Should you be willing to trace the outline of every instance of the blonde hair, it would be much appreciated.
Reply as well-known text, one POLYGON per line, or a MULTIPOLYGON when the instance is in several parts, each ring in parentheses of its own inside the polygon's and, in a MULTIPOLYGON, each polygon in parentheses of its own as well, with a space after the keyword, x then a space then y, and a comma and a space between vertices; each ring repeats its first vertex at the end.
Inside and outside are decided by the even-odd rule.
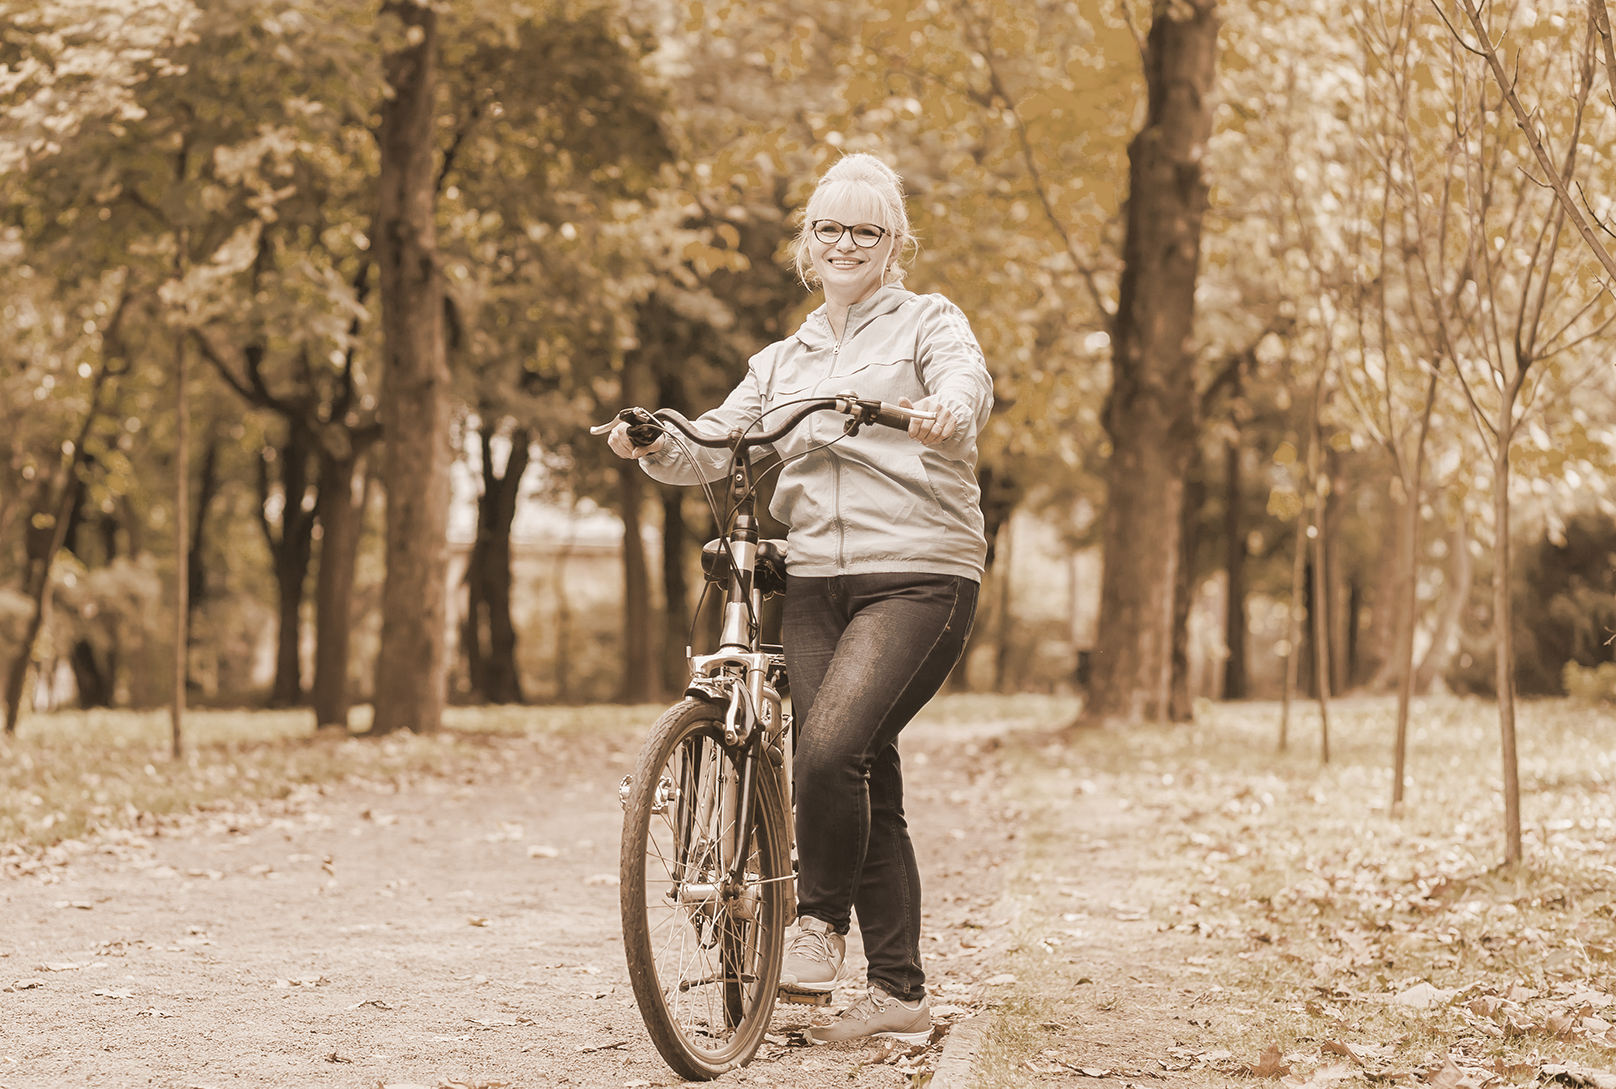
POLYGON ((826 205, 840 198, 849 197, 864 201, 876 217, 873 221, 888 230, 894 237, 892 256, 883 275, 884 283, 901 283, 905 273, 905 263, 918 247, 911 230, 904 199, 902 180, 892 168, 876 156, 866 153, 855 153, 841 158, 821 176, 804 209, 793 249, 795 268, 800 279, 809 289, 816 286, 818 277, 813 270, 809 248, 812 224, 826 205))

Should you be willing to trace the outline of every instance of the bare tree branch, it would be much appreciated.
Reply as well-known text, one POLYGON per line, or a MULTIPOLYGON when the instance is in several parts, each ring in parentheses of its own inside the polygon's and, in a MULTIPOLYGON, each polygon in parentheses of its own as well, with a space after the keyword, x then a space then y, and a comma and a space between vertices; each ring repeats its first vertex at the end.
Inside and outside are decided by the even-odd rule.
MULTIPOLYGON (((1506 76, 1495 46, 1487 37, 1479 12, 1473 0, 1457 0, 1482 44, 1479 50, 1464 42, 1458 31, 1448 24, 1462 46, 1485 59, 1527 139, 1540 168, 1549 179, 1560 205, 1571 219, 1581 237, 1605 270, 1609 278, 1603 286, 1616 297, 1616 259, 1600 240, 1572 197, 1565 179, 1551 161, 1541 136, 1532 126, 1529 117, 1511 83, 1506 76)), ((1611 48, 1607 14, 1606 28, 1601 34, 1608 52, 1611 48)), ((1592 0, 1603 11, 1603 0, 1592 0)))
POLYGON ((1105 320, 1108 327, 1114 327, 1117 313, 1108 303, 1097 282, 1094 268, 1088 263, 1053 206, 1047 185, 1037 164, 1032 143, 1017 103, 1001 77, 991 42, 991 26, 984 35, 969 11, 961 4, 961 14, 971 35, 977 39, 973 44, 986 63, 992 92, 1004 105, 1012 119, 1025 166, 1045 217, 1057 234, 1088 289, 1092 301, 1105 320))
POLYGON ((1616 106, 1616 39, 1613 39, 1612 27, 1605 0, 1589 0, 1591 22, 1602 41, 1604 62, 1607 74, 1607 94, 1616 106))

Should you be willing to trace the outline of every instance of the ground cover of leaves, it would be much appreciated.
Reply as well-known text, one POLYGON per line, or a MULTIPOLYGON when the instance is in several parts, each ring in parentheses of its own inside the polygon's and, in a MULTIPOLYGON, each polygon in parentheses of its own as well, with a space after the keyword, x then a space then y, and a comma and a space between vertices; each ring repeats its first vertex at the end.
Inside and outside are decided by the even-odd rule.
POLYGON ((1520 1084, 1616 1087, 1616 842, 1616 719, 1609 709, 1557 701, 1524 706, 1520 737, 1525 862, 1503 869, 1501 778, 1495 712, 1482 702, 1432 698, 1414 708, 1405 810, 1391 815, 1391 701, 1354 701, 1332 705, 1332 762, 1320 764, 1319 719, 1314 704, 1293 709, 1288 752, 1277 752, 1278 705, 1201 705, 1195 726, 1027 733, 1002 751, 1009 801, 1028 812, 1025 847, 1005 903, 1018 915, 999 970, 1017 980, 993 1015, 974 1078, 979 1089, 1029 1085, 1394 1085, 1465 1089, 1520 1084))
MULTIPOLYGON (((150 722, 110 753, 36 720, 32 737, 5 754, 14 773, 0 807, 22 816, 0 862, 0 1089, 93 1085, 567 1086, 651 1087, 680 1084, 650 1046, 628 988, 621 947, 616 881, 620 811, 615 791, 650 720, 649 713, 602 708, 558 721, 544 712, 489 712, 436 739, 345 740, 299 737, 278 718, 269 722, 280 737, 251 742, 252 723, 214 724, 230 737, 165 764, 150 722), (98 797, 110 782, 133 784, 164 807, 161 815, 98 797), (226 767, 257 770, 229 800, 226 767), (50 843, 52 828, 88 828, 84 834, 50 843), (295 781, 265 785, 288 766, 299 770, 295 781), (25 751, 34 771, 14 770, 25 751)), ((862 1089, 924 1084, 955 1024, 986 1009, 1005 988, 994 963, 1009 928, 998 907, 1004 874, 1019 852, 1022 812, 1003 804, 992 739, 1008 730, 1050 726, 1070 709, 1061 701, 946 699, 904 739, 910 817, 927 884, 924 945, 938 1025, 930 1047, 906 1050, 872 1044, 807 1046, 808 1008, 782 1005, 758 1060, 719 1083, 797 1089, 836 1083, 862 1089)), ((93 728, 110 737, 120 724, 103 718, 93 728)))

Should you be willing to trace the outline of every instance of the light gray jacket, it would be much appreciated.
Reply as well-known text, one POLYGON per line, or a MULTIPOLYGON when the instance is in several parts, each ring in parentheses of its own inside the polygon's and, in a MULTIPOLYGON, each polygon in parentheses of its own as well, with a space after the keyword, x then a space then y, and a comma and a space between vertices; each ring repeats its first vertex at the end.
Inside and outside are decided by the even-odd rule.
MULTIPOLYGON (((986 549, 975 466, 977 437, 992 408, 992 381, 965 314, 941 295, 918 295, 891 284, 849 310, 841 343, 836 343, 823 306, 810 314, 795 335, 767 347, 750 360, 747 375, 722 404, 695 421, 706 434, 718 434, 762 420, 757 430, 766 430, 785 420, 790 402, 854 391, 859 398, 915 402, 932 394, 948 406, 958 426, 950 439, 928 447, 891 428, 868 425, 857 436, 838 438, 847 417, 831 412, 816 413, 776 443, 773 450, 785 459, 769 511, 789 528, 788 570, 795 576, 818 577, 871 572, 913 572, 960 575, 980 581, 986 549)), ((649 476, 666 483, 687 484, 724 477, 729 452, 692 447, 695 463, 670 440, 661 450, 640 460, 649 476)))

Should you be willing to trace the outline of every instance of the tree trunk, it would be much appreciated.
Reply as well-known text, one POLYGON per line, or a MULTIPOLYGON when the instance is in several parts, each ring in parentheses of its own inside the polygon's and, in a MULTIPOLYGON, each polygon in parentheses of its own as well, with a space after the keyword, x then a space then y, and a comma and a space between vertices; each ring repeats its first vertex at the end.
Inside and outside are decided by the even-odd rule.
POLYGON ((689 644, 691 619, 686 569, 686 559, 689 537, 683 514, 683 488, 664 487, 660 489, 662 505, 662 577, 664 592, 663 682, 665 690, 675 693, 683 690, 689 678, 685 650, 689 644))
POLYGON ((187 567, 188 607, 192 615, 206 597, 206 567, 204 561, 207 514, 219 491, 218 461, 219 445, 216 435, 210 435, 202 461, 194 519, 190 532, 187 567))
POLYGON ((1248 554, 1243 522, 1243 450, 1238 424, 1231 412, 1231 425, 1235 430, 1226 447, 1224 530, 1227 597, 1225 624, 1225 643, 1228 655, 1224 662, 1222 699, 1239 700, 1248 698, 1246 649, 1248 623, 1244 565, 1248 554))
POLYGON ((1350 582, 1341 555, 1341 529, 1344 520, 1346 495, 1343 479, 1332 470, 1339 458, 1331 449, 1326 455, 1330 487, 1324 506, 1319 538, 1325 591, 1325 614, 1328 625, 1327 643, 1329 652, 1326 665, 1330 692, 1337 693, 1346 690, 1351 672, 1351 626, 1353 619, 1350 582))
POLYGON ((629 704, 650 702, 656 697, 659 668, 651 652, 652 607, 649 574, 642 535, 641 508, 645 477, 637 465, 625 464, 619 468, 620 515, 623 523, 623 560, 624 582, 623 611, 623 672, 619 699, 629 704))
POLYGON ((553 578, 556 603, 555 614, 555 636, 556 644, 554 658, 556 702, 564 705, 572 702, 571 669, 572 610, 567 589, 567 564, 574 546, 574 538, 570 535, 557 553, 553 578))
POLYGON ((1297 526, 1293 541, 1293 561, 1287 617, 1285 644, 1287 648, 1278 737, 1278 750, 1287 751, 1290 705, 1298 690, 1304 636, 1301 623, 1305 613, 1303 602, 1306 592, 1306 559, 1308 514, 1305 507, 1297 514, 1297 526))
MULTIPOLYGON (((986 545, 982 586, 987 587, 989 579, 996 577, 996 548, 1000 527, 1011 518, 1023 495, 1022 483, 1010 474, 989 463, 978 466, 977 474, 984 520, 984 534, 986 545)), ((987 623, 975 623, 968 635, 966 645, 947 682, 949 691, 969 691, 969 664, 977 647, 989 636, 987 623)))
POLYGON ((525 702, 515 657, 516 635, 511 615, 511 533, 522 476, 530 461, 531 434, 524 428, 516 428, 511 435, 511 448, 503 476, 494 471, 490 430, 485 426, 481 435, 483 491, 478 503, 478 530, 467 570, 468 608, 463 645, 468 655, 468 665, 474 691, 489 703, 520 704, 525 702))
POLYGON ((1113 333, 1113 381, 1104 419, 1113 449, 1107 466, 1108 494, 1104 528, 1104 566, 1090 717, 1135 722, 1162 718, 1168 713, 1173 599, 1184 472, 1196 433, 1196 402, 1191 345, 1202 218, 1209 192, 1200 161, 1211 133, 1218 22, 1213 2, 1177 4, 1156 0, 1144 61, 1149 103, 1144 127, 1130 145, 1130 181, 1118 306, 1113 333))
POLYGON ((1414 692, 1421 695, 1428 692, 1438 676, 1446 674, 1456 648, 1455 632, 1459 629, 1471 593, 1474 571, 1474 558, 1470 550, 1470 540, 1464 513, 1460 510, 1457 522, 1449 536, 1449 564, 1443 596, 1443 606, 1434 624, 1431 641, 1414 674, 1414 692))
POLYGON ((1401 815, 1404 792, 1409 711, 1414 677, 1413 658, 1413 639, 1417 616, 1417 556, 1420 514, 1420 498, 1417 494, 1405 495, 1401 505, 1396 507, 1399 515, 1396 578, 1399 603, 1396 619, 1395 646, 1390 663, 1397 685, 1397 705, 1394 744, 1394 769, 1392 800, 1392 815, 1401 815))
POLYGON ((1012 581, 1014 549, 1013 517, 1006 517, 1001 523, 996 539, 998 543, 995 560, 997 591, 995 602, 995 657, 994 692, 1007 693, 1014 690, 1011 666, 1013 656, 1012 635, 1014 626, 1013 589, 1012 581))
POLYGON ((401 729, 427 733, 439 727, 447 695, 447 527, 452 457, 449 378, 444 337, 444 289, 436 253, 435 210, 434 81, 439 46, 436 8, 406 0, 387 0, 382 10, 405 23, 407 45, 383 58, 385 75, 393 93, 380 107, 378 204, 374 236, 381 292, 384 360, 380 409, 387 448, 382 476, 387 496, 384 582, 372 734, 379 736, 401 729))
MULTIPOLYGON (((1405 613, 1404 607, 1409 569, 1405 567, 1405 546, 1410 504, 1403 495, 1406 487, 1398 477, 1393 477, 1386 516, 1386 531, 1381 533, 1375 568, 1383 577, 1376 580, 1370 597, 1371 621, 1364 638, 1362 652, 1364 687, 1375 692, 1395 691, 1399 676, 1399 649, 1402 645, 1402 629, 1405 613)), ((1417 518, 1418 503, 1412 505, 1417 518)))
POLYGON ((278 623, 275 678, 268 703, 270 707, 293 707, 303 703, 301 664, 301 610, 312 553, 314 511, 303 507, 309 484, 309 462, 316 449, 316 438, 299 417, 289 417, 287 439, 277 453, 283 500, 279 533, 262 512, 269 497, 268 466, 259 461, 260 521, 271 553, 277 588, 278 623))
MULTIPOLYGON (((182 752, 189 669, 190 615, 190 577, 188 573, 190 555, 189 486, 189 437, 190 427, 185 342, 182 337, 175 337, 175 364, 176 412, 174 502, 175 605, 173 619, 173 689, 170 710, 170 744, 172 757, 178 759, 182 752)), ((184 252, 183 232, 180 253, 184 252)))
MULTIPOLYGON (((115 679, 115 655, 110 653, 104 666, 93 645, 88 639, 81 638, 74 641, 69 654, 69 663, 74 676, 78 706, 82 709, 112 707, 115 679)), ((93 561, 79 537, 86 525, 84 514, 84 491, 81 487, 64 542, 64 547, 88 567, 93 561)), ((103 565, 110 565, 116 553, 115 535, 103 533, 103 565)))
POLYGON ((24 581, 24 592, 31 604, 29 621, 6 674, 6 709, 5 732, 9 735, 15 732, 36 640, 48 613, 52 561, 66 539, 66 530, 82 486, 78 474, 78 460, 76 455, 65 462, 61 490, 53 495, 50 478, 40 479, 25 535, 25 554, 27 565, 24 581))
POLYGON ((1180 723, 1193 722, 1193 698, 1189 681, 1189 639, 1188 622, 1193 607, 1195 557, 1200 541, 1200 513, 1205 501, 1206 485, 1199 472, 1192 471, 1185 485, 1185 496, 1181 511, 1179 531, 1179 553, 1175 572, 1171 662, 1172 674, 1168 715, 1169 721, 1180 723))
MULTIPOLYGON (((58 473, 39 478, 25 536, 24 594, 30 601, 30 615, 21 640, 5 673, 5 735, 14 735, 35 643, 49 613, 51 573, 54 558, 64 545, 70 520, 77 507, 83 485, 80 474, 86 440, 98 419, 112 355, 110 351, 94 375, 88 407, 75 440, 71 442, 59 467, 60 488, 53 493, 52 485, 58 473)), ((118 320, 115 316, 108 337, 113 344, 118 320)), ((123 313, 123 302, 119 303, 118 316, 123 313)))
POLYGON ((1505 397, 1500 413, 1497 454, 1494 463, 1494 521, 1496 534, 1493 573, 1493 621, 1496 647, 1495 676, 1499 717, 1504 798, 1504 861, 1506 865, 1518 864, 1522 858, 1520 802, 1515 720, 1514 652, 1512 622, 1510 515, 1509 498, 1509 458, 1512 403, 1505 397))
POLYGON ((1311 605, 1316 695, 1321 719, 1321 761, 1326 764, 1330 761, 1328 708, 1330 693, 1330 669, 1329 588, 1325 571, 1324 524, 1327 508, 1327 496, 1321 494, 1315 506, 1317 516, 1313 541, 1312 601, 1311 605))
POLYGON ((311 699, 318 726, 347 726, 350 708, 348 679, 351 638, 352 594, 359 541, 363 526, 363 452, 351 448, 339 457, 322 447, 319 459, 320 484, 315 514, 321 526, 320 553, 316 589, 316 651, 311 699))

